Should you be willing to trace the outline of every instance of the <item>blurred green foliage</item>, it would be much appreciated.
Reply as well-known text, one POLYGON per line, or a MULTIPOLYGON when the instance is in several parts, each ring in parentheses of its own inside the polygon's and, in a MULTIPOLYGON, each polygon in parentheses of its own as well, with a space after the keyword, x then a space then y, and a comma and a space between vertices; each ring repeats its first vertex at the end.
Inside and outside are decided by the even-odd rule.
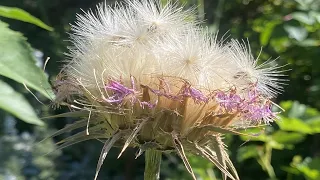
MULTIPOLYGON (((197 18, 213 32, 219 31, 219 37, 247 38, 254 54, 262 61, 277 58, 277 62, 285 68, 288 81, 284 91, 276 100, 285 111, 277 122, 263 128, 245 130, 251 136, 228 136, 224 139, 228 145, 230 156, 239 172, 239 176, 245 180, 268 179, 276 179, 297 180, 301 179, 314 180, 320 179, 320 104, 320 55, 320 0, 215 0, 179 0, 188 7, 193 6, 197 11, 197 18)), ((22 83, 33 89, 33 93, 38 96, 40 100, 50 104, 46 99, 53 97, 50 87, 46 80, 46 75, 41 70, 45 57, 51 57, 46 70, 52 79, 57 75, 68 44, 66 32, 70 31, 70 23, 74 22, 76 13, 82 13, 80 8, 87 10, 94 7, 101 0, 58 0, 54 1, 36 0, 2 0, 0 4, 0 75, 0 108, 7 111, 0 111, 0 179, 58 179, 65 180, 72 179, 81 180, 92 179, 102 144, 96 141, 79 144, 60 151, 55 150, 55 144, 61 137, 39 142, 56 130, 73 121, 73 118, 57 118, 53 120, 46 120, 46 126, 35 126, 24 123, 42 124, 37 115, 41 117, 62 113, 68 110, 63 109, 53 110, 49 107, 41 104, 23 87, 22 83), (20 107, 16 106, 18 100, 20 107)), ((131 149, 121 158, 117 160, 118 149, 112 149, 100 174, 100 179, 142 179, 144 164, 143 158, 134 159, 135 150, 131 149)), ((178 157, 173 154, 166 154, 162 164, 161 179, 191 179, 178 157)), ((220 175, 213 165, 201 158, 189 155, 189 160, 197 176, 203 180, 221 179, 220 175)), ((112 0, 105 1, 111 4, 112 0)))
MULTIPOLYGON (((253 137, 242 136, 239 138, 245 141, 251 141, 250 143, 239 148, 237 155, 238 162, 245 163, 247 159, 254 158, 260 165, 263 170, 266 171, 270 179, 278 179, 272 164, 273 156, 272 158, 273 151, 279 150, 281 153, 279 158, 286 159, 286 158, 290 159, 292 155, 286 151, 294 151, 296 147, 302 144, 308 137, 308 135, 314 135, 319 133, 320 112, 315 109, 306 106, 295 101, 285 101, 279 105, 284 108, 285 112, 280 115, 280 119, 276 122, 278 126, 272 127, 266 127, 266 129, 263 133, 253 137)), ((277 168, 287 172, 287 178, 299 175, 304 175, 308 179, 320 179, 319 169, 320 165, 317 159, 320 157, 313 159, 309 155, 305 160, 309 159, 310 163, 313 162, 313 165, 305 162, 302 169, 301 155, 298 153, 293 156, 294 162, 290 163, 286 162, 279 163, 275 165, 277 168), (297 157, 300 157, 300 161, 298 161, 297 157), (292 173, 294 169, 296 172, 292 173), (309 169, 307 170, 301 170, 303 169, 309 169)), ((254 135, 260 129, 250 129, 254 135)), ((277 158, 278 154, 275 155, 277 158)))

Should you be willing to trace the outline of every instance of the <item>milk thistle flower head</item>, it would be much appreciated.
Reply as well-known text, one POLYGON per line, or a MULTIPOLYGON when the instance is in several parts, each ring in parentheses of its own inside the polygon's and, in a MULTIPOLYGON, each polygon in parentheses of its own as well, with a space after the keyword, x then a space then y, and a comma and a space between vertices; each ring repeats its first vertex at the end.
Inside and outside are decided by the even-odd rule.
POLYGON ((227 153, 225 145, 222 140, 225 134, 240 134, 238 130, 271 123, 277 118, 277 114, 271 111, 272 103, 270 99, 276 96, 281 89, 282 81, 278 78, 282 72, 273 60, 259 65, 252 55, 247 43, 238 41, 233 39, 225 43, 218 42, 216 36, 209 33, 192 20, 193 10, 184 10, 175 3, 161 4, 159 0, 133 1, 127 0, 123 3, 118 3, 111 7, 104 4, 98 4, 96 12, 90 11, 77 17, 77 22, 72 27, 71 39, 73 46, 69 48, 69 59, 56 82, 57 104, 64 102, 73 110, 72 114, 80 117, 81 119, 59 131, 55 135, 78 129, 83 130, 59 142, 61 148, 83 141, 91 139, 100 139, 104 144, 97 166, 96 179, 101 166, 110 148, 116 146, 122 147, 120 155, 129 147, 139 148, 138 156, 146 151, 146 164, 145 179, 159 179, 159 167, 162 152, 176 152, 181 158, 185 166, 194 179, 196 178, 185 154, 190 153, 204 157, 213 163, 222 173, 224 179, 240 179, 227 153))

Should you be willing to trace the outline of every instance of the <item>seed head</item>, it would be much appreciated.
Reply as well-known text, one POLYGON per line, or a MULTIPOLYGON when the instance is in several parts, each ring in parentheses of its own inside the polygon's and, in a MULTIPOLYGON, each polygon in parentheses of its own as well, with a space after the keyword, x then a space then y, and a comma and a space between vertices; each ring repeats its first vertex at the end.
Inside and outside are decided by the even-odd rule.
POLYGON ((72 27, 71 40, 73 44, 68 55, 69 59, 61 73, 63 78, 56 82, 57 94, 57 104, 65 100, 74 111, 82 119, 56 133, 55 135, 68 131, 84 128, 81 132, 63 140, 60 148, 89 139, 100 139, 106 142, 98 162, 96 177, 108 151, 114 146, 123 146, 121 153, 128 147, 136 147, 140 149, 138 154, 150 148, 165 152, 174 151, 180 156, 191 175, 195 178, 184 152, 196 154, 206 158, 216 165, 224 175, 224 178, 239 179, 236 171, 226 151, 226 147, 222 140, 225 134, 240 134, 238 130, 272 122, 277 118, 277 114, 271 111, 272 103, 270 99, 276 95, 282 89, 280 80, 281 72, 278 66, 274 65, 274 60, 258 65, 258 59, 254 59, 247 44, 233 39, 226 43, 218 42, 216 36, 209 33, 192 20, 193 14, 192 10, 183 11, 176 3, 161 4, 159 0, 150 0, 141 2, 137 0, 131 1, 127 0, 123 3, 118 3, 111 7, 104 4, 98 5, 96 13, 90 11, 82 15, 77 15, 77 22, 72 27))

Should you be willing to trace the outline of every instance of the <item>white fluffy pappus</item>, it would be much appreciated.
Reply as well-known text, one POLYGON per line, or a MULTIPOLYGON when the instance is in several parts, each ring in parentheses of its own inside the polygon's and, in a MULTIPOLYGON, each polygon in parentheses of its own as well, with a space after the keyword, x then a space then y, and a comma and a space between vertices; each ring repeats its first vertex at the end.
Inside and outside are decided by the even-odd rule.
POLYGON ((278 66, 275 61, 276 60, 268 60, 258 65, 259 57, 255 58, 253 57, 249 43, 244 41, 242 43, 235 39, 231 39, 231 40, 225 47, 225 54, 233 65, 232 69, 233 75, 233 82, 236 88, 242 89, 246 89, 249 85, 255 84, 257 91, 268 98, 277 97, 275 96, 284 90, 282 86, 286 84, 282 82, 287 80, 282 78, 285 71, 280 69, 284 66, 278 66))
POLYGON ((93 68, 99 78, 127 78, 131 75, 140 80, 143 74, 156 74, 179 77, 189 81, 195 86, 213 90, 217 89, 226 90, 232 87, 243 89, 249 85, 256 83, 259 90, 267 96, 275 96, 277 92, 282 90, 281 81, 278 77, 282 76, 278 66, 269 67, 272 63, 266 62, 259 66, 251 54, 250 48, 236 40, 231 40, 228 45, 223 45, 217 41, 216 36, 206 32, 196 27, 196 23, 187 19, 192 16, 192 11, 184 11, 174 3, 163 5, 158 1, 139 1, 135 0, 116 4, 113 8, 104 4, 97 6, 98 11, 97 15, 90 11, 84 15, 78 15, 78 21, 72 28, 74 33, 71 37, 74 46, 70 48, 70 55, 72 59, 68 73, 83 80, 84 84, 93 85, 97 83, 93 74, 93 68))
POLYGON ((104 4, 97 5, 97 15, 90 11, 82 15, 78 15, 76 25, 72 25, 72 32, 71 39, 73 46, 68 48, 70 51, 68 55, 71 59, 70 64, 67 68, 68 73, 76 79, 81 79, 84 85, 95 85, 96 81, 93 75, 93 69, 98 78, 116 78, 133 76, 140 79, 142 74, 153 74, 159 67, 153 53, 150 53, 152 49, 157 47, 159 41, 165 38, 178 38, 186 28, 194 27, 197 22, 186 20, 192 16, 192 10, 186 11, 182 11, 182 7, 178 7, 176 3, 169 3, 164 5, 158 1, 141 1, 125 1, 125 4, 117 3, 113 8, 104 4))
POLYGON ((153 49, 153 53, 156 57, 160 67, 157 71, 157 74, 163 74, 184 79, 188 81, 193 85, 199 88, 203 88, 209 90, 222 89, 227 87, 229 89, 230 87, 228 82, 232 79, 232 73, 230 70, 230 66, 232 66, 226 58, 222 43, 217 40, 217 35, 209 33, 208 31, 200 28, 188 28, 178 36, 165 38, 158 42, 153 49))
POLYGON ((97 41, 112 42, 127 45, 133 45, 137 43, 145 43, 160 36, 167 35, 171 35, 182 32, 186 27, 193 26, 198 22, 187 20, 194 15, 192 10, 185 11, 175 3, 170 2, 164 5, 159 1, 155 1, 149 0, 140 2, 136 0, 131 1, 127 0, 123 3, 116 3, 113 7, 107 6, 105 2, 97 6, 98 13, 94 14, 91 10, 83 15, 78 15, 76 25, 72 25, 72 30, 76 36, 71 36, 75 44, 79 41, 97 41))

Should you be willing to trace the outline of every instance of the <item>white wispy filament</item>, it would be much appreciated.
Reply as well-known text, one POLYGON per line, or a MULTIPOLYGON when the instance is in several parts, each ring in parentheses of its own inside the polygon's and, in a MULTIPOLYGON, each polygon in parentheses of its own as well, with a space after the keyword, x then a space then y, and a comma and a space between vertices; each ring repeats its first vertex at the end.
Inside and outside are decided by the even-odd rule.
POLYGON ((142 151, 152 148, 161 151, 175 149, 182 159, 190 173, 195 177, 185 156, 184 151, 200 155, 214 163, 222 172, 225 178, 240 179, 226 152, 221 136, 227 133, 240 134, 237 130, 263 124, 268 124, 276 119, 278 115, 270 110, 273 104, 269 99, 274 97, 282 90, 281 69, 271 60, 259 65, 258 58, 253 57, 248 43, 244 43, 233 39, 224 43, 217 41, 217 37, 202 29, 194 19, 193 10, 184 10, 175 3, 162 4, 159 0, 147 0, 141 2, 137 0, 127 0, 123 3, 118 3, 111 7, 104 3, 97 6, 97 12, 90 11, 77 16, 77 22, 72 27, 71 40, 73 44, 69 49, 68 55, 69 59, 56 82, 57 94, 57 103, 64 101, 72 103, 71 107, 84 113, 83 120, 66 128, 58 133, 85 127, 85 134, 77 134, 63 141, 62 147, 88 139, 108 139, 99 159, 96 176, 109 149, 116 143, 124 145, 123 151, 128 147, 138 147, 142 151))

